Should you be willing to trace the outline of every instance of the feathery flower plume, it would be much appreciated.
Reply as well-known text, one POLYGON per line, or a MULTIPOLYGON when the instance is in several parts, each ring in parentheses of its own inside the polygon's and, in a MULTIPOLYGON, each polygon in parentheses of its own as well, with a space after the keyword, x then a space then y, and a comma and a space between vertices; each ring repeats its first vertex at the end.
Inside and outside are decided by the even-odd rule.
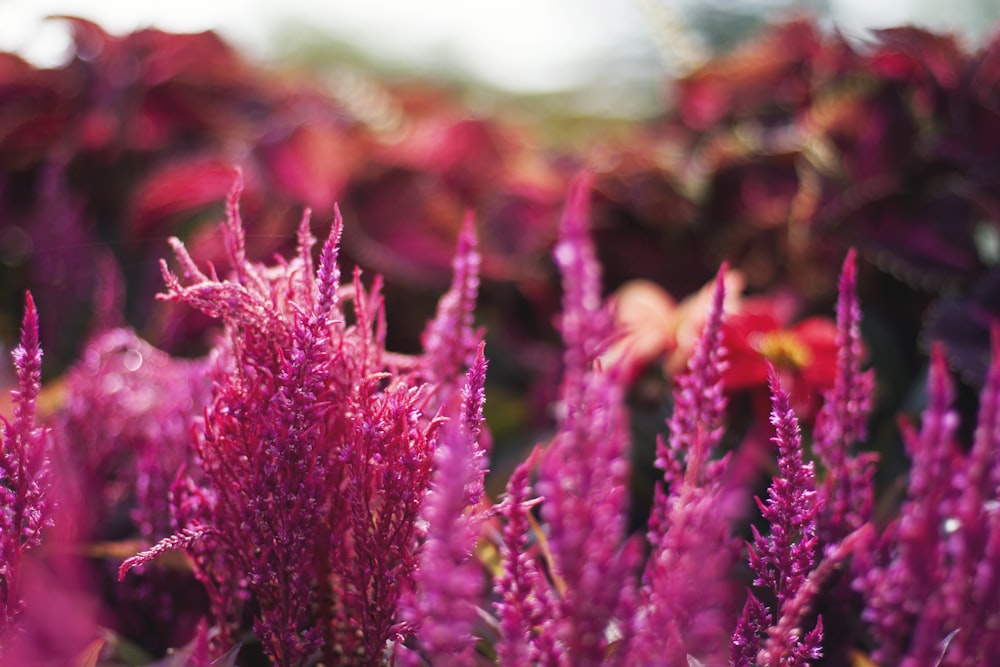
POLYGON ((475 221, 472 214, 468 212, 459 235, 455 256, 452 264, 453 276, 451 287, 439 300, 436 317, 429 322, 421 338, 427 370, 432 380, 444 381, 446 386, 455 386, 454 378, 461 376, 473 363, 483 334, 472 326, 479 285, 479 270, 481 258, 477 248, 475 221))
MULTIPOLYGON (((816 523, 819 506, 812 463, 803 461, 799 423, 790 406, 789 394, 782 388, 776 369, 769 367, 769 382, 772 394, 771 424, 775 427, 774 441, 778 451, 778 472, 769 488, 767 503, 757 499, 763 516, 770 525, 770 532, 764 536, 753 526, 753 542, 749 550, 749 564, 756 574, 754 585, 768 589, 776 598, 776 613, 768 613, 771 639, 753 662, 768 667, 800 667, 821 655, 822 623, 820 618, 812 630, 803 635, 799 626, 807 600, 815 595, 817 586, 805 586, 816 559, 816 523)), ((760 646, 760 637, 754 634, 738 634, 759 632, 762 622, 760 605, 748 602, 732 643, 740 648, 739 657, 741 661, 751 654, 753 646, 760 646)))
POLYGON ((824 395, 824 402, 817 417, 814 433, 814 450, 819 461, 827 472, 819 489, 822 505, 818 528, 822 545, 832 545, 865 523, 870 518, 873 501, 872 477, 877 456, 871 453, 852 455, 851 449, 867 437, 867 423, 874 386, 873 371, 861 371, 864 351, 860 331, 861 314, 856 291, 856 254, 852 248, 846 257, 838 284, 839 292, 837 307, 837 363, 833 389, 824 395))
POLYGON ((730 534, 731 515, 721 477, 728 459, 710 461, 712 450, 718 445, 724 430, 725 400, 722 377, 725 367, 722 331, 726 265, 720 267, 708 316, 684 375, 678 378, 674 393, 674 412, 668 421, 669 439, 658 438, 656 466, 662 470, 669 489, 656 485, 648 535, 651 548, 640 593, 640 606, 634 661, 650 664, 683 664, 688 657, 713 663, 724 660, 732 629, 731 618, 735 596, 727 580, 737 558, 738 544, 730 534))
POLYGON ((878 644, 872 658, 880 664, 898 664, 907 667, 937 663, 942 654, 946 613, 939 591, 946 583, 946 549, 942 533, 953 513, 952 482, 956 465, 955 434, 958 424, 957 414, 951 409, 954 391, 941 345, 935 345, 932 350, 928 387, 928 404, 923 414, 919 434, 904 423, 904 441, 912 460, 907 501, 902 506, 898 519, 887 528, 874 554, 869 554, 855 583, 867 599, 864 615, 878 644))
POLYGON ((194 360, 176 359, 150 345, 128 328, 106 330, 89 341, 79 360, 66 373, 65 400, 53 423, 54 464, 60 477, 60 497, 89 508, 76 518, 80 540, 108 538, 95 532, 107 524, 110 513, 129 511, 141 537, 154 541, 172 532, 168 493, 179 469, 193 463, 189 445, 191 427, 210 396, 214 358, 194 360))
POLYGON ((484 456, 477 439, 482 429, 486 362, 481 343, 470 368, 459 411, 442 428, 435 453, 435 466, 431 486, 420 513, 427 526, 427 535, 420 554, 419 566, 415 574, 415 591, 406 601, 411 622, 415 625, 422 652, 433 665, 453 665, 457 667, 471 664, 474 639, 472 632, 478 617, 477 608, 481 601, 484 585, 482 568, 474 556, 476 543, 485 514, 479 503, 483 499, 484 456))
POLYGON ((630 637, 630 601, 634 594, 631 579, 636 554, 633 548, 625 548, 625 508, 628 485, 627 428, 623 403, 623 388, 613 369, 603 369, 596 362, 612 335, 612 318, 601 297, 600 271, 585 224, 591 177, 583 174, 573 182, 554 256, 562 274, 564 294, 560 327, 565 345, 563 382, 561 386, 557 434, 541 462, 537 491, 545 499, 540 510, 549 530, 549 544, 556 576, 566 584, 546 631, 552 632, 561 649, 561 664, 580 666, 606 664, 623 656, 630 637), (611 636, 620 636, 618 650, 609 655, 611 636))
POLYGON ((1000 334, 1000 323, 995 322, 991 329, 991 359, 980 398, 979 412, 972 449, 964 467, 964 475, 957 475, 953 485, 959 493, 955 511, 957 523, 949 533, 950 550, 955 556, 953 571, 944 590, 945 602, 954 627, 979 630, 959 633, 952 644, 945 663, 964 666, 1000 663, 1000 600, 1000 334))
MULTIPOLYGON (((337 260, 342 223, 337 215, 314 276, 308 216, 299 224, 297 257, 272 267, 247 262, 238 207, 239 180, 228 200, 224 235, 234 277, 220 280, 213 269, 202 273, 179 241, 172 241, 185 281, 162 266, 168 290, 163 299, 183 302, 224 321, 228 333, 221 350, 228 361, 196 433, 197 474, 174 485, 174 508, 178 529, 208 530, 202 539, 183 540, 210 595, 223 642, 232 641, 242 609, 255 611, 254 628, 271 660, 280 667, 299 667, 318 653, 327 665, 376 665, 410 627, 398 616, 401 592, 411 587, 417 563, 418 513, 429 484, 440 422, 428 408, 443 376, 430 385, 422 372, 427 359, 390 354, 384 350, 385 324, 378 277, 367 290, 357 269, 350 284, 342 285, 337 260)), ((438 308, 464 323, 472 301, 465 297, 456 308, 438 308)), ((457 279, 462 295, 474 294, 474 268, 457 279)), ((477 403, 478 389, 467 400, 477 403)), ((460 387, 461 375, 449 380, 460 387)), ((472 250, 463 256, 472 265, 472 250)))
POLYGON ((50 523, 49 498, 51 483, 47 450, 47 430, 36 421, 38 395, 40 391, 42 351, 39 342, 38 315, 31 293, 26 293, 20 343, 12 352, 17 379, 17 389, 12 392, 14 410, 12 420, 2 417, 2 436, 0 450, 0 639, 12 628, 22 607, 22 600, 19 585, 23 553, 40 545, 42 529, 50 523))
POLYGON ((543 449, 537 448, 517 466, 508 481, 504 500, 499 504, 498 511, 504 521, 500 548, 501 571, 495 578, 495 590, 500 596, 495 605, 499 626, 499 635, 496 646, 499 665, 538 665, 545 667, 556 667, 561 663, 554 636, 544 630, 544 624, 553 614, 554 596, 537 562, 538 555, 529 540, 531 510, 541 499, 530 499, 531 488, 530 475, 543 453, 543 449))
POLYGON ((909 429, 903 432, 913 460, 908 497, 895 524, 887 530, 877 551, 869 556, 868 568, 854 583, 867 596, 865 616, 879 645, 873 655, 878 660, 895 662, 906 667, 935 663, 944 667, 971 667, 1000 661, 1000 640, 996 629, 1000 626, 1000 460, 996 455, 1000 444, 1000 325, 994 324, 992 331, 992 354, 980 400, 979 413, 971 451, 963 457, 955 446, 957 415, 951 408, 953 390, 940 345, 933 348, 930 376, 930 396, 919 434, 909 429))
POLYGON ((678 486, 683 482, 690 486, 699 486, 713 481, 725 466, 725 462, 710 462, 709 457, 713 448, 718 445, 724 430, 723 420, 726 404, 722 375, 726 368, 722 331, 724 312, 726 263, 722 263, 717 274, 708 316, 685 373, 678 378, 674 396, 674 410, 668 422, 669 439, 658 438, 655 465, 664 472, 665 480, 670 486, 678 486))

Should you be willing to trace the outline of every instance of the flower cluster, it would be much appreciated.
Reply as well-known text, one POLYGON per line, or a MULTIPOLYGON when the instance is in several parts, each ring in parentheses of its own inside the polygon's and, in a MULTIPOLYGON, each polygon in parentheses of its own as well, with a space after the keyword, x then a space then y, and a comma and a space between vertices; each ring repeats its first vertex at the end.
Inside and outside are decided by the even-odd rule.
POLYGON ((40 545, 42 530, 50 520, 50 479, 47 429, 36 420, 38 394, 40 390, 42 352, 39 344, 38 315, 29 292, 26 296, 20 344, 12 353, 17 376, 17 388, 13 393, 14 410, 12 419, 3 418, 0 433, 0 637, 14 626, 23 603, 20 586, 23 553, 40 545))
POLYGON ((678 109, 629 136, 636 145, 608 149, 610 165, 570 178, 578 163, 527 149, 488 121, 468 118, 448 99, 387 96, 388 120, 361 99, 270 87, 212 34, 173 39, 151 30, 116 39, 89 23, 73 20, 77 52, 70 66, 43 73, 12 59, 0 77, 25 88, 24 108, 0 100, 10 131, 0 132, 0 181, 32 186, 0 188, 0 266, 4 288, 42 276, 38 311, 28 295, 0 437, 0 647, 10 664, 165 664, 195 666, 667 665, 755 667, 847 665, 972 667, 1000 663, 1000 340, 989 232, 995 225, 994 159, 958 119, 990 136, 997 118, 987 93, 1000 74, 997 46, 967 56, 950 40, 916 30, 888 31, 864 48, 800 21, 777 28, 755 45, 698 69, 677 84, 678 109), (98 265, 98 278, 139 289, 129 300, 107 288, 91 321, 82 355, 42 392, 39 329, 64 317, 76 324, 93 285, 59 289, 84 265, 98 265), (128 242, 193 222, 159 277, 167 284, 156 316, 140 297, 149 286, 144 265, 125 279, 91 241, 106 232, 87 223, 96 214, 128 242), (922 417, 891 429, 904 388, 916 378, 917 321, 924 316, 946 339, 931 350, 922 417), (84 197, 77 179, 108 163, 142 165, 118 202, 84 197), (228 194, 221 234, 194 222, 231 181, 219 144, 245 157, 246 174, 228 194), (307 210, 294 234, 284 233, 292 200, 311 203, 334 220, 321 246, 307 210), (876 487, 875 461, 898 473, 890 440, 898 433, 912 462, 905 483, 876 487), (953 280, 976 288, 960 297, 916 297, 906 284, 923 275, 932 291, 953 280), (385 270, 390 281, 340 273, 346 255, 385 270), (486 418, 511 413, 506 440, 495 439, 486 418), (974 424, 971 391, 959 392, 951 371, 981 388, 974 424), (63 236, 68 248, 35 253, 44 233, 63 236), (511 440, 509 427, 540 420, 541 405, 551 420, 511 440), (434 285, 443 290, 448 259, 453 277, 429 322, 434 285), (891 239, 906 212, 920 232, 891 239), (627 282, 647 264, 662 284, 627 282), (333 201, 339 198, 362 225, 345 225, 333 201), (533 364, 546 381, 521 382, 518 373, 533 364), (545 324, 557 310, 561 345, 545 324), (639 482, 647 470, 656 477, 647 497, 639 482), (106 113, 127 98, 125 121, 106 113), (91 95, 71 113, 74 89, 91 95), (836 322, 819 317, 836 299, 836 322), (972 323, 964 340, 949 323, 972 323))
POLYGON ((883 664, 917 665, 926 664, 961 667, 990 664, 1000 659, 1000 641, 996 630, 1000 621, 1000 596, 996 595, 1000 566, 1000 459, 996 456, 1000 430, 1000 325, 993 325, 993 352, 980 399, 979 416, 971 449, 965 454, 956 448, 957 417, 951 408, 955 393, 940 346, 935 347, 931 361, 928 402, 919 432, 909 426, 903 429, 906 443, 913 460, 907 495, 899 514, 859 567, 855 583, 866 599, 864 618, 869 621, 879 645, 873 657, 883 664))
MULTIPOLYGON (((565 346, 565 366, 558 407, 558 433, 541 458, 536 490, 544 499, 540 513, 546 524, 552 588, 533 591, 548 608, 541 631, 549 653, 540 657, 545 664, 572 665, 600 665, 613 656, 612 662, 624 660, 632 640, 635 588, 630 576, 636 564, 635 544, 626 545, 625 507, 628 474, 627 433, 621 383, 610 369, 603 369, 598 362, 612 332, 612 319, 601 298, 599 268, 586 229, 590 179, 581 176, 573 184, 563 219, 561 237, 554 254, 563 276, 564 294, 560 326, 565 346)), ((515 561, 504 566, 526 577, 502 585, 532 592, 539 582, 533 570, 517 563, 518 554, 508 554, 515 561)), ((530 626, 533 614, 527 613, 521 619, 520 637, 506 639, 526 641, 535 632, 530 626)), ((523 507, 523 501, 513 499, 510 511, 523 507)))
MULTIPOLYGON (((475 297, 478 261, 473 238, 466 233, 456 260, 456 282, 428 329, 429 355, 420 359, 391 354, 384 349, 385 324, 377 282, 367 290, 358 271, 348 285, 342 285, 337 259, 342 224, 338 218, 314 269, 308 214, 299 226, 299 250, 293 261, 269 268, 246 261, 243 226, 238 212, 239 182, 230 196, 224 233, 234 276, 229 280, 202 273, 179 241, 173 242, 187 285, 164 266, 168 300, 180 300, 224 321, 227 330, 221 353, 225 357, 194 442, 197 464, 191 476, 178 481, 173 490, 174 513, 180 532, 123 566, 122 573, 170 548, 184 547, 194 558, 225 641, 233 641, 246 600, 257 608, 254 628, 275 665, 299 666, 319 650, 328 664, 378 664, 387 642, 405 635, 407 627, 396 614, 402 594, 414 583, 421 507, 430 523, 424 559, 446 559, 437 544, 448 539, 441 522, 458 520, 476 491, 445 497, 456 474, 477 460, 469 446, 478 437, 485 364, 480 352, 457 425, 442 432, 438 415, 455 395, 475 337, 470 314, 475 297), (435 461, 444 479, 423 504, 435 461)), ((425 575, 419 583, 425 593, 434 580, 425 575)), ((481 473, 467 484, 481 489, 481 473)))
MULTIPOLYGON (((299 225, 296 257, 268 266, 247 261, 237 184, 230 195, 224 229, 232 272, 226 279, 200 269, 180 241, 174 241, 180 276, 163 265, 167 300, 185 302, 224 322, 225 330, 210 358, 185 362, 171 359, 120 328, 98 336, 66 388, 70 403, 57 420, 60 457, 79 442, 84 462, 114 453, 99 440, 116 424, 135 449, 98 490, 130 488, 139 507, 130 517, 147 539, 172 530, 160 543, 120 564, 121 578, 134 568, 154 573, 168 552, 183 550, 207 594, 211 620, 191 626, 196 638, 180 652, 192 666, 239 659, 239 639, 250 631, 273 665, 461 665, 496 658, 501 665, 660 664, 805 665, 847 653, 825 643, 826 608, 865 620, 874 660, 881 664, 987 665, 1000 655, 992 628, 1000 617, 1000 598, 994 594, 998 561, 1000 326, 994 328, 994 344, 972 449, 963 454, 956 446, 958 420, 951 409, 953 389, 940 347, 932 355, 928 404, 920 428, 903 428, 914 461, 908 496, 896 520, 878 537, 872 525, 872 458, 853 449, 864 437, 873 378, 864 370, 854 254, 845 261, 840 280, 835 376, 811 433, 803 431, 777 369, 770 369, 771 420, 777 465, 746 555, 753 581, 740 581, 738 527, 749 515, 747 449, 726 453, 725 265, 712 287, 708 313, 673 395, 673 410, 655 456, 661 475, 649 520, 646 548, 628 530, 629 448, 624 369, 607 350, 614 339, 613 316, 601 295, 600 270, 587 229, 591 177, 582 175, 571 189, 554 258, 565 280, 561 329, 566 349, 555 436, 517 466, 498 505, 491 510, 483 485, 490 437, 483 422, 487 360, 473 317, 480 259, 471 217, 459 237, 452 284, 424 332, 425 353, 414 356, 388 352, 378 279, 366 288, 359 272, 342 282, 337 256, 343 224, 338 216, 315 262, 308 213, 299 225), (183 393, 184 402, 154 401, 148 392, 183 393), (86 405, 93 405, 92 436, 81 430, 86 405), (190 429, 189 449, 178 452, 179 430, 190 429), (844 598, 843 584, 852 582, 858 599, 844 598), (809 435, 820 467, 807 457, 809 435), (112 405, 124 417, 100 417, 112 405), (202 417, 193 416, 192 401, 203 404, 202 417), (103 385, 88 395, 88 378, 103 385)), ((5 523, 21 526, 19 541, 4 543, 5 592, 15 591, 20 554, 38 543, 48 515, 46 435, 34 416, 39 387, 37 317, 29 296, 20 346, 15 352, 19 388, 4 433, 5 523)), ((20 598, 9 597, 6 623, 16 625, 20 598)))

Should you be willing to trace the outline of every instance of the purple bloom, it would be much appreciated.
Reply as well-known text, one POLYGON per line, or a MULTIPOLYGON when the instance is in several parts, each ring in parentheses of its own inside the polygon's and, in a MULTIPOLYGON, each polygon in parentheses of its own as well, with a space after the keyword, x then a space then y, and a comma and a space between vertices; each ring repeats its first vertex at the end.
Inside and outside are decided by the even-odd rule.
POLYGON ((427 523, 427 535, 420 554, 419 566, 415 575, 415 592, 407 602, 410 619, 415 625, 422 649, 433 665, 469 665, 472 658, 473 639, 472 632, 478 618, 477 607, 481 601, 485 581, 481 567, 474 557, 476 543, 485 514, 480 505, 483 495, 484 458, 477 442, 482 426, 486 363, 481 345, 469 373, 460 408, 442 428, 435 453, 435 466, 430 489, 421 509, 421 518, 427 523))
POLYGON ((688 656, 709 662, 724 661, 731 630, 735 596, 728 579, 736 560, 738 544, 729 533, 732 514, 729 490, 721 480, 729 458, 713 461, 709 460, 724 431, 725 400, 722 377, 725 366, 722 335, 725 265, 717 277, 708 318, 688 364, 688 371, 678 379, 674 394, 674 411, 668 422, 670 438, 658 440, 656 466, 663 470, 669 490, 656 486, 648 536, 651 548, 640 593, 640 604, 634 661, 646 663, 683 664, 688 656))
MULTIPOLYGON (((778 451, 778 472, 769 488, 767 503, 757 500, 763 516, 770 525, 770 531, 766 536, 753 527, 754 541, 750 548, 749 562, 756 575, 754 585, 768 589, 776 598, 776 620, 768 631, 772 638, 758 656, 758 662, 768 667, 805 665, 807 661, 820 657, 821 623, 803 636, 798 626, 808 601, 816 595, 815 586, 805 586, 816 559, 816 519, 819 508, 812 463, 803 462, 801 437, 797 418, 791 408, 788 393, 782 389, 777 373, 772 366, 769 381, 772 393, 771 423, 775 429, 774 441, 778 451)), ((741 661, 749 653, 759 633, 761 623, 759 606, 751 603, 746 608, 737 629, 733 644, 741 647, 738 654, 741 661)))
POLYGON ((89 508, 75 517, 81 540, 105 538, 96 532, 106 525, 112 513, 129 511, 141 537, 154 540, 167 536, 172 530, 168 494, 179 470, 193 463, 189 445, 191 426, 210 396, 212 360, 177 360, 148 344, 129 329, 111 329, 90 340, 79 361, 66 374, 66 398, 54 421, 55 464, 60 477, 59 494, 68 502, 89 508))
POLYGON ((873 501, 872 477, 877 456, 871 453, 851 455, 852 448, 866 439, 867 423, 874 386, 873 372, 861 370, 864 350, 860 332, 860 309, 856 293, 856 268, 855 253, 852 248, 845 260, 839 282, 839 295, 837 307, 837 363, 833 389, 824 395, 824 403, 817 417, 814 433, 814 449, 819 462, 826 468, 826 475, 819 489, 822 505, 818 528, 822 543, 828 545, 835 543, 870 519, 873 501))
POLYGON ((935 345, 932 356, 929 383, 929 401, 919 434, 908 428, 904 431, 905 441, 913 460, 910 476, 909 499, 901 509, 899 517, 885 532, 875 563, 870 564, 857 585, 866 597, 864 617, 870 624, 879 646, 872 656, 882 664, 933 664, 940 657, 944 611, 937 591, 946 579, 943 564, 945 555, 941 532, 945 521, 951 514, 951 483, 955 463, 954 438, 959 419, 951 407, 954 389, 949 377, 942 349, 935 345))
POLYGON ((767 504, 758 500, 763 517, 770 523, 770 534, 765 536, 755 532, 750 563, 757 575, 753 585, 768 588, 775 593, 779 607, 787 603, 796 593, 814 563, 816 542, 816 515, 819 508, 812 463, 803 462, 801 438, 798 421, 790 407, 788 394, 782 388, 776 371, 772 367, 769 379, 772 393, 771 423, 777 431, 773 440, 778 450, 778 472, 769 489, 767 504))
POLYGON ((1000 589, 1000 329, 1000 323, 994 323, 991 332, 992 354, 980 400, 979 414, 972 448, 964 467, 965 474, 956 476, 954 486, 959 494, 956 511, 959 530, 951 531, 949 539, 951 549, 955 556, 955 566, 945 590, 946 604, 957 628, 979 628, 983 631, 959 633, 948 655, 948 664, 964 665, 991 664, 1000 661, 1000 589))
POLYGON ((12 352, 17 378, 17 389, 12 392, 14 411, 11 421, 2 417, 2 436, 0 450, 0 639, 13 627, 23 604, 20 586, 23 553, 40 545, 42 529, 50 522, 49 498, 51 485, 47 447, 47 430, 36 421, 37 400, 40 389, 42 351, 38 335, 38 315, 31 294, 27 292, 21 332, 21 342, 12 352))
POLYGON ((687 372, 678 378, 674 398, 674 410, 668 424, 670 436, 667 440, 660 438, 657 444, 656 466, 664 471, 666 483, 676 487, 683 482, 691 486, 698 486, 713 481, 725 466, 725 462, 709 462, 709 456, 721 439, 724 429, 723 419, 726 406, 722 376, 727 366, 725 359, 726 351, 723 345, 722 327, 724 321, 725 281, 727 267, 724 263, 717 274, 712 301, 704 329, 688 362, 687 372))
POLYGON ((561 664, 580 666, 607 664, 612 637, 620 637, 619 651, 613 653, 620 660, 628 644, 633 588, 632 577, 636 551, 625 547, 625 509, 628 474, 628 432, 623 403, 623 389, 614 369, 604 370, 597 362, 612 333, 612 319, 601 298, 599 269, 586 228, 590 178, 582 175, 573 183, 554 256, 562 273, 564 290, 561 330, 565 344, 563 381, 561 385, 557 434, 541 461, 537 491, 544 499, 540 512, 547 525, 555 578, 563 582, 555 612, 545 626, 560 646, 561 664))
POLYGON ((731 642, 731 667, 757 667, 757 657, 760 650, 761 642, 772 622, 771 612, 766 605, 755 597, 752 593, 748 592, 744 608, 737 623, 731 642))
POLYGON ((933 348, 929 384, 929 399, 919 433, 909 428, 903 432, 913 460, 908 495, 897 521, 891 525, 861 568, 855 584, 866 597, 865 617, 879 645, 873 655, 879 661, 910 667, 927 664, 957 667, 991 664, 1000 659, 1000 640, 996 639, 1000 613, 1000 576, 1000 459, 996 458, 1000 441, 1000 400, 1000 327, 994 326, 992 356, 980 400, 980 410, 972 449, 964 458, 954 446, 958 417, 951 407, 954 392, 940 345, 933 348))
POLYGON ((421 340, 424 351, 424 359, 430 379, 442 383, 442 388, 457 387, 455 380, 473 365, 482 336, 482 331, 475 330, 473 324, 475 307, 479 284, 479 270, 481 259, 477 247, 474 218, 470 213, 466 218, 458 239, 458 244, 452 266, 453 276, 451 288, 440 298, 436 316, 426 327, 421 340))
POLYGON ((557 667, 560 663, 559 653, 553 634, 545 631, 544 625, 554 612, 555 598, 536 560, 536 549, 532 549, 529 537, 531 508, 541 499, 528 499, 531 492, 529 476, 543 452, 537 447, 529 457, 519 464, 508 481, 505 498, 497 509, 504 521, 500 551, 502 571, 495 577, 495 589, 500 598, 495 605, 499 623, 499 634, 496 649, 500 665, 514 666, 541 665, 545 667, 557 667))
MULTIPOLYGON (((231 641, 243 609, 256 608, 254 628, 275 665, 302 666, 317 650, 326 664, 379 664, 388 646, 409 631, 397 612, 401 595, 412 583, 417 563, 418 514, 429 485, 439 431, 436 392, 460 386, 461 376, 446 379, 448 371, 425 359, 392 354, 384 350, 385 324, 378 279, 366 290, 357 269, 350 284, 341 285, 337 260, 341 223, 338 217, 313 272, 308 214, 300 224, 298 256, 272 267, 247 262, 243 228, 238 214, 239 182, 228 200, 224 237, 234 276, 220 281, 213 269, 203 274, 178 240, 172 241, 185 281, 163 267, 168 293, 162 298, 184 302, 226 322, 222 354, 226 360, 194 440, 198 474, 175 485, 173 500, 178 529, 204 533, 183 541, 211 598, 223 641, 231 641), (429 366, 436 369, 433 384, 426 377, 429 366)), ((455 318, 460 342, 466 345, 470 335, 462 328, 476 285, 474 241, 466 234, 461 256, 467 269, 457 280, 460 304, 439 309, 440 323, 455 318)), ((460 352, 444 344, 437 347, 442 357, 464 358, 460 352)), ((481 403, 480 389, 472 389, 466 405, 481 403)), ((471 434, 475 417, 467 415, 464 428, 471 434)))

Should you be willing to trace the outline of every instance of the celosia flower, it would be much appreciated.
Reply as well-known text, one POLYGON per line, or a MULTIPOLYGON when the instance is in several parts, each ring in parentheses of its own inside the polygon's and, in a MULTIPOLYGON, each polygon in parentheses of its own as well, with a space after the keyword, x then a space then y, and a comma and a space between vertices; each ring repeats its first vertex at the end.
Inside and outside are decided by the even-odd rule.
POLYGON ((66 374, 63 404, 55 418, 54 436, 61 497, 74 503, 87 503, 88 511, 78 517, 80 540, 109 539, 98 531, 106 529, 110 514, 129 513, 141 538, 157 540, 172 532, 168 493, 178 471, 192 462, 189 444, 191 426, 209 398, 211 386, 210 361, 176 359, 148 344, 129 329, 112 329, 97 336, 88 343, 80 359, 66 374))
POLYGON ((628 433, 625 417, 622 386, 613 369, 605 369, 596 363, 612 335, 612 320, 600 294, 600 272, 586 228, 590 178, 582 175, 573 182, 554 256, 563 276, 564 294, 560 327, 565 345, 565 369, 561 387, 557 434, 541 461, 537 491, 544 499, 540 512, 547 525, 554 577, 564 582, 552 616, 545 620, 543 632, 550 632, 560 648, 560 664, 577 666, 606 664, 624 658, 629 643, 635 549, 625 547, 625 509, 628 473, 628 433), (610 653, 612 636, 618 636, 618 649, 610 653))
POLYGON ((428 381, 436 385, 435 404, 444 407, 453 397, 447 392, 456 389, 455 378, 461 376, 465 369, 472 367, 484 331, 474 329, 474 312, 479 285, 479 272, 481 260, 477 245, 475 222, 473 216, 469 213, 460 232, 452 264, 453 276, 451 287, 440 299, 435 317, 427 325, 421 337, 424 354, 421 359, 428 381))
POLYGON ((996 455, 1000 440, 998 405, 1000 385, 1000 326, 993 326, 993 351, 980 403, 980 412, 972 449, 965 457, 954 447, 958 418, 952 407, 954 392, 940 344, 933 347, 929 378, 929 401, 918 433, 908 426, 903 433, 913 461, 907 498, 896 521, 885 532, 880 542, 859 566, 855 586, 866 596, 866 607, 862 617, 870 623, 877 645, 872 657, 881 664, 898 664, 904 667, 934 664, 946 667, 970 667, 995 663, 1000 657, 996 628, 1000 615, 1000 597, 997 593, 1000 565, 1000 460, 996 455))
POLYGON ((942 653, 940 628, 944 618, 940 597, 934 593, 945 583, 944 559, 945 555, 941 532, 950 511, 950 487, 954 466, 954 438, 958 420, 951 407, 954 389, 948 373, 941 348, 934 346, 929 381, 929 400, 919 435, 908 429, 904 432, 906 444, 913 461, 910 477, 910 500, 901 509, 899 518, 886 531, 882 538, 882 552, 888 560, 870 567, 858 584, 866 596, 865 619, 869 621, 879 646, 872 655, 879 663, 898 664, 907 654, 916 660, 912 665, 934 663, 942 653))
POLYGON ((642 583, 634 660, 643 663, 683 664, 688 656, 711 663, 724 659, 735 597, 727 576, 736 562, 737 544, 730 534, 733 504, 722 479, 728 460, 710 460, 723 435, 726 400, 722 389, 726 350, 721 344, 727 273, 724 265, 716 278, 705 324, 688 363, 688 372, 678 378, 674 394, 674 411, 668 422, 669 438, 659 438, 655 465, 663 471, 667 488, 656 486, 648 534, 651 551, 642 583))
POLYGON ((12 392, 14 409, 11 420, 1 416, 2 428, 0 442, 0 650, 7 632, 14 626, 22 607, 22 593, 20 587, 23 553, 40 545, 42 529, 50 522, 49 496, 51 484, 46 429, 36 421, 37 401, 41 385, 41 365, 42 355, 38 334, 38 315, 31 294, 27 292, 21 332, 21 342, 12 352, 17 378, 17 389, 12 392))
POLYGON ((508 481, 505 498, 497 509, 504 521, 500 550, 501 568, 495 579, 495 590, 500 597, 495 605, 499 628, 496 649, 500 665, 539 665, 545 667, 556 667, 561 663, 554 635, 546 630, 546 622, 554 613, 555 597, 538 565, 537 548, 533 549, 529 538, 531 509, 540 499, 530 499, 530 475, 542 453, 541 448, 537 448, 517 466, 508 481))
POLYGON ((763 516, 771 528, 766 535, 753 528, 754 543, 750 546, 749 562, 756 575, 754 585, 765 589, 775 597, 776 610, 766 615, 757 603, 748 602, 732 643, 739 648, 733 655, 743 661, 753 653, 752 647, 760 645, 758 635, 765 619, 769 620, 771 640, 766 644, 755 662, 735 664, 740 667, 758 664, 768 667, 801 667, 821 654, 822 623, 819 619, 815 628, 804 635, 798 625, 809 598, 802 593, 816 559, 816 520, 819 508, 812 463, 804 462, 798 421, 790 405, 789 395, 781 386, 776 370, 772 366, 769 378, 772 395, 771 423, 775 429, 774 441, 778 451, 778 472, 769 488, 767 503, 757 500, 763 516))
POLYGON ((470 664, 474 640, 472 631, 478 619, 477 608, 481 601, 484 584, 483 570, 474 557, 475 547, 485 515, 480 505, 483 495, 484 458, 478 440, 482 428, 486 363, 481 346, 469 372, 458 411, 449 415, 450 421, 443 426, 434 456, 435 466, 430 489, 419 514, 427 526, 427 535, 421 550, 412 593, 404 602, 404 607, 420 641, 420 649, 433 665, 453 665, 460 667, 470 664))
MULTIPOLYGON (((174 493, 180 545, 192 554, 211 597, 224 637, 232 637, 240 611, 240 600, 250 595, 255 609, 254 629, 275 665, 301 666, 318 650, 326 664, 379 664, 389 642, 402 637, 408 629, 398 616, 399 595, 412 584, 416 558, 418 512, 429 484, 439 422, 428 409, 438 388, 449 382, 458 387, 462 377, 447 378, 439 366, 435 384, 426 382, 427 361, 386 353, 379 280, 367 291, 357 270, 350 285, 341 285, 337 261, 341 224, 339 216, 321 253, 318 269, 313 271, 308 215, 300 226, 298 255, 272 268, 248 263, 238 209, 239 183, 229 197, 224 236, 234 275, 227 281, 201 272, 178 240, 173 242, 187 285, 164 267, 168 291, 164 298, 185 302, 227 323, 225 347, 232 363, 218 381, 194 443, 199 465, 197 478, 179 485, 174 493), (353 300, 351 313, 343 307, 353 300)), ((472 249, 462 257, 469 268, 453 292, 463 295, 457 307, 440 309, 446 318, 459 317, 476 282, 472 249)), ((442 358, 459 359, 472 331, 458 331, 459 347, 443 346, 442 358)), ((144 562, 155 549, 132 563, 144 562)))
POLYGON ((819 529, 821 544, 833 544, 860 527, 871 518, 873 499, 872 477, 877 456, 871 453, 855 454, 852 448, 865 441, 874 384, 873 371, 861 371, 864 351, 860 331, 860 308, 857 300, 855 254, 852 248, 845 260, 839 283, 839 296, 837 306, 836 371, 832 388, 824 393, 824 403, 817 416, 814 432, 814 452, 827 472, 819 489, 822 502, 819 529))
POLYGON ((948 549, 954 556, 953 567, 943 593, 952 624, 958 628, 983 628, 983 633, 967 632, 956 636, 945 664, 965 665, 988 664, 1000 661, 1000 633, 987 631, 1000 627, 1000 451, 1000 329, 1000 323, 994 322, 991 332, 992 352, 980 398, 979 413, 971 451, 953 479, 952 485, 957 496, 954 519, 946 523, 948 549))

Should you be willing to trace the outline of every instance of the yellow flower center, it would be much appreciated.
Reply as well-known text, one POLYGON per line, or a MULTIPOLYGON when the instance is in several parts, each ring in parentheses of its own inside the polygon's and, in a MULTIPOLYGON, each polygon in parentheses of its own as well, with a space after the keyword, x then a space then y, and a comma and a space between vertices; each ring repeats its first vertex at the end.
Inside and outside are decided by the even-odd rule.
POLYGON ((768 332, 754 334, 750 341, 751 346, 776 366, 796 370, 806 367, 812 361, 812 354, 810 348, 793 332, 777 330, 768 332))

